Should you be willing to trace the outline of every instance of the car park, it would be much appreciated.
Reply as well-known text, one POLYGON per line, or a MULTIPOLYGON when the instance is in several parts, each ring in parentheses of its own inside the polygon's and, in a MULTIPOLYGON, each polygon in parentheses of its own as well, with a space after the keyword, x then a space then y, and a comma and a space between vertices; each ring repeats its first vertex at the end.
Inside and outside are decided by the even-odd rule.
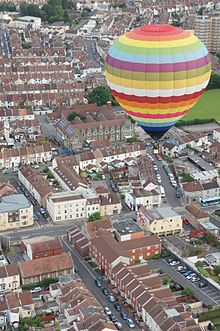
POLYGON ((131 328, 135 328, 135 325, 132 319, 131 318, 127 318, 126 323, 127 321, 128 326, 131 328))
POLYGON ((111 310, 107 307, 104 307, 104 311, 107 315, 111 315, 112 314, 111 310))
POLYGON ((121 314, 121 316, 123 320, 127 320, 127 315, 122 309, 121 314))
POLYGON ((122 330, 123 328, 122 324, 119 322, 118 322, 114 323, 114 324, 118 330, 122 330))
POLYGON ((114 306, 117 311, 121 311, 121 308, 120 304, 116 302, 114 305, 114 306))
POLYGON ((95 282, 98 287, 102 287, 102 283, 101 283, 100 279, 95 279, 95 282))
POLYGON ((115 302, 115 299, 113 295, 109 294, 107 297, 110 302, 115 302))

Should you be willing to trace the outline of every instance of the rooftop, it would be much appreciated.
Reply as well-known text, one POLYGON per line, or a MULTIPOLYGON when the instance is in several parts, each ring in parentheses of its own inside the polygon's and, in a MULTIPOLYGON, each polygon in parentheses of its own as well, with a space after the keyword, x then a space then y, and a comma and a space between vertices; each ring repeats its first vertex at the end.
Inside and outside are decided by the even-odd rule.
POLYGON ((138 232, 143 232, 143 229, 136 223, 133 220, 129 219, 127 220, 117 221, 113 223, 113 226, 116 230, 119 235, 125 235, 138 232))
POLYGON ((171 207, 165 207, 148 209, 142 206, 140 209, 143 214, 149 221, 149 222, 153 222, 155 220, 167 219, 168 218, 179 216, 171 207))
POLYGON ((16 211, 20 209, 30 208, 32 206, 31 204, 26 197, 22 194, 12 194, 12 195, 1 197, 0 204, 0 212, 3 213, 9 212, 16 211))

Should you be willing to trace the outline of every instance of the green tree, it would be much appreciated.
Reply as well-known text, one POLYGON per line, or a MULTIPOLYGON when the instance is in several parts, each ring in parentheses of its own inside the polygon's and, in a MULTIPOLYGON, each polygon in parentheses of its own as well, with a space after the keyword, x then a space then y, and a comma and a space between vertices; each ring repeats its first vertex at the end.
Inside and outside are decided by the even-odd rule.
POLYGON ((70 21, 69 16, 67 11, 65 10, 63 17, 63 18, 65 22, 69 22, 70 21))
POLYGON ((220 265, 216 265, 213 269, 215 274, 218 275, 220 274, 220 265))
POLYGON ((72 121, 77 117, 78 117, 83 121, 85 121, 86 117, 85 116, 80 114, 77 112, 71 112, 68 116, 68 121, 72 121))
POLYGON ((187 296, 192 296, 194 293, 192 289, 193 288, 188 287, 183 290, 183 294, 187 296))
POLYGON ((16 6, 13 4, 8 3, 4 2, 0 4, 0 12, 4 11, 15 12, 16 12, 16 6))
POLYGON ((109 89, 110 88, 108 88, 104 86, 100 86, 95 88, 89 93, 88 100, 89 98, 89 103, 95 103, 98 105, 96 106, 101 106, 107 104, 108 101, 111 101, 113 105, 117 105, 118 104, 114 97, 112 95, 109 89))
POLYGON ((207 87, 207 91, 209 89, 213 89, 220 88, 220 75, 217 74, 212 72, 211 75, 209 83, 207 87))
POLYGON ((92 214, 91 214, 88 219, 88 223, 89 222, 100 220, 102 219, 102 217, 100 213, 101 212, 96 212, 92 214))
POLYGON ((163 285, 167 285, 169 282, 169 276, 165 275, 162 277, 163 281, 163 285))

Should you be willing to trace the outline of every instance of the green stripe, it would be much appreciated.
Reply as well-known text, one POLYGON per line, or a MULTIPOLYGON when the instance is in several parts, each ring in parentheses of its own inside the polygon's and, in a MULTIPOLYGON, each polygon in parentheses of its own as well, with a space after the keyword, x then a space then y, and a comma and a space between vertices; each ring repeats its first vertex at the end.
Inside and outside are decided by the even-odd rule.
MULTIPOLYGON (((158 54, 158 48, 152 48, 135 46, 130 46, 122 43, 117 40, 114 44, 114 48, 118 49, 119 51, 124 52, 127 54, 134 54, 149 55, 153 55, 158 54)), ((159 48, 159 54, 162 55, 170 55, 183 54, 190 51, 191 52, 201 49, 205 48, 204 47, 200 40, 195 41, 197 42, 190 44, 192 45, 174 47, 170 48, 159 48)))
POLYGON ((211 65, 210 63, 200 68, 183 71, 171 72, 155 72, 157 73, 149 72, 136 72, 124 70, 118 69, 120 68, 113 67, 106 63, 105 66, 105 70, 110 74, 117 77, 131 80, 144 81, 171 81, 187 79, 198 77, 210 71, 211 65))

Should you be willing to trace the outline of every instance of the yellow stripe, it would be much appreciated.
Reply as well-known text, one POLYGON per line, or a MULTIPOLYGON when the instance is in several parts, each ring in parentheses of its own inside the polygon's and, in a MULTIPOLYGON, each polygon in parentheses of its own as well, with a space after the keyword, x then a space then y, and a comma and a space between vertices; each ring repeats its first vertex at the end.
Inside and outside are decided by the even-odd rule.
POLYGON ((158 90, 165 89, 163 90, 172 89, 176 89, 188 87, 192 86, 196 86, 203 83, 207 80, 208 80, 210 76, 210 72, 204 74, 195 78, 186 79, 182 80, 168 81, 141 81, 133 80, 129 79, 119 78, 110 74, 107 71, 105 74, 108 81, 122 87, 140 89, 158 90))
POLYGON ((172 114, 178 112, 184 111, 184 110, 192 108, 196 103, 196 102, 186 105, 188 106, 173 108, 169 108, 169 104, 167 105, 167 109, 163 109, 159 108, 155 109, 147 108, 143 109, 136 107, 130 107, 126 105, 124 105, 121 101, 120 104, 122 107, 122 108, 133 112, 137 112, 141 114, 168 114, 166 113, 172 114))
POLYGON ((185 114, 174 118, 165 118, 167 119, 161 118, 154 119, 150 118, 144 118, 138 117, 131 115, 133 119, 137 122, 145 123, 143 122, 152 123, 164 123, 175 122, 173 121, 177 122, 180 119, 185 115, 187 114, 185 114))
POLYGON ((198 42, 198 38, 196 36, 192 35, 187 38, 182 39, 178 40, 158 41, 143 41, 131 39, 126 36, 127 35, 121 35, 118 40, 125 45, 138 47, 155 48, 167 48, 183 46, 191 45, 192 44, 198 42))

